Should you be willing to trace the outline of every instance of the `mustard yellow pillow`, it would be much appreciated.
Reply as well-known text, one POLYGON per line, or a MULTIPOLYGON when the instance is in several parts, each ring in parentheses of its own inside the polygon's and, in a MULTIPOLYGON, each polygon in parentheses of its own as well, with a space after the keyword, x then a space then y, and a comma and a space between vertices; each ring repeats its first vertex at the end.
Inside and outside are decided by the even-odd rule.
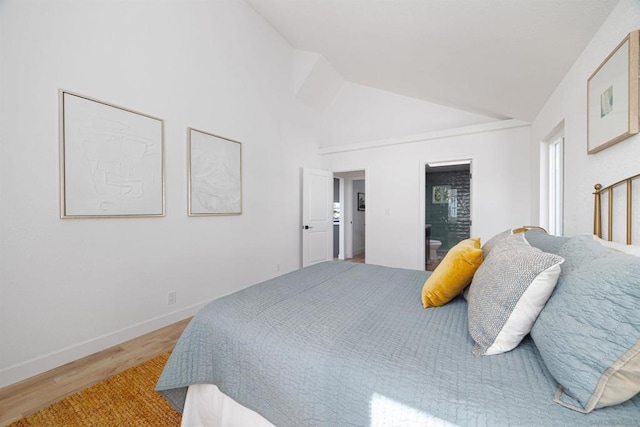
POLYGON ((449 302, 461 292, 470 284, 475 272, 481 264, 483 260, 483 254, 480 243, 480 238, 471 238, 462 241, 450 249, 442 261, 424 283, 422 291, 422 301, 424 308, 441 306, 449 302))

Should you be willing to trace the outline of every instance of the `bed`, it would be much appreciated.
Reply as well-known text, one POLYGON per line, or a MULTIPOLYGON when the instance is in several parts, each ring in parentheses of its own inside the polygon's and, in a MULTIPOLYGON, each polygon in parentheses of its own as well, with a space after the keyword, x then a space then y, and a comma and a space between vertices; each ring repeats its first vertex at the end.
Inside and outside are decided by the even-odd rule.
MULTIPOLYGON (((464 296, 457 289, 445 303, 425 309, 425 288, 451 264, 457 280, 466 265, 442 263, 434 273, 338 261, 319 264, 280 276, 211 302, 194 317, 179 340, 157 384, 157 390, 183 414, 183 425, 319 426, 584 425, 640 425, 640 258, 633 255, 634 245, 618 245, 598 236, 555 237, 536 228, 501 232, 479 248, 479 241, 469 242, 463 253, 481 254, 482 259, 474 271, 464 296), (513 263, 522 250, 527 255, 524 264, 513 263), (521 289, 501 302, 499 308, 494 305, 514 288, 521 289)), ((596 189, 596 206, 600 205, 601 187, 596 189)))

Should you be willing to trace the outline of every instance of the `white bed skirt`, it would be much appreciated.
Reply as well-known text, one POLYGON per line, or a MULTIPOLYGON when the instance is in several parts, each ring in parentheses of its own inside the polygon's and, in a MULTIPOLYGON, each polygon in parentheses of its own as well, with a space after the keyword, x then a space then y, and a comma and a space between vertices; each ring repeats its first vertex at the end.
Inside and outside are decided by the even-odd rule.
POLYGON ((241 405, 220 391, 217 386, 209 384, 199 384, 189 386, 182 416, 181 427, 242 427, 246 426, 259 427, 275 427, 270 422, 256 412, 241 405))

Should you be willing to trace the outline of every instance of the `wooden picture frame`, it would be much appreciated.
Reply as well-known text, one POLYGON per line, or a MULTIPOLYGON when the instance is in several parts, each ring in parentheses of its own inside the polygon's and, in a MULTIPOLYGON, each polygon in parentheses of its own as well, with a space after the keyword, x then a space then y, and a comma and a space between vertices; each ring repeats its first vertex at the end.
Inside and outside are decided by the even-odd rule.
POLYGON ((164 154, 163 148, 164 123, 161 119, 85 96, 59 89, 60 127, 59 131, 60 169, 60 215, 62 219, 75 218, 156 217, 162 217, 165 213, 164 154))
POLYGON ((188 216, 242 215, 242 144, 236 141, 192 128, 187 128, 188 150, 188 216))
POLYGON ((639 71, 640 31, 636 30, 628 34, 625 38, 591 75, 587 81, 587 154, 595 154, 639 132, 640 128, 640 113, 639 71))

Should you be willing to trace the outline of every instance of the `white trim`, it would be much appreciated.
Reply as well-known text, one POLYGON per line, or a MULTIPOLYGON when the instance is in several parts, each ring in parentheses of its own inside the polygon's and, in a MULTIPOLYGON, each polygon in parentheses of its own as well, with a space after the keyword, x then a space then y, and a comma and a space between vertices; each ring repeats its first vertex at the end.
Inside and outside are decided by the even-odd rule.
POLYGON ((477 125, 448 129, 430 132, 422 134, 417 134, 401 137, 390 138, 372 141, 320 148, 318 153, 322 155, 374 148, 386 146, 425 141, 488 132, 499 130, 530 126, 530 123, 515 119, 509 119, 477 125))
POLYGON ((427 164, 428 166, 433 168, 434 167, 453 166, 469 164, 471 164, 471 160, 462 160, 458 161, 449 161, 435 162, 431 162, 427 164))
MULTIPOLYGON (((339 260, 352 258, 355 254, 353 250, 353 212, 354 206, 352 206, 353 196, 353 180, 365 180, 365 194, 367 194, 367 205, 371 199, 369 193, 369 186, 367 177, 369 172, 367 167, 361 167, 347 170, 333 171, 335 178, 341 179, 341 206, 342 212, 340 230, 340 251, 339 260)), ((365 212, 365 248, 364 246, 365 258, 367 251, 368 233, 366 225, 368 222, 369 208, 365 212)))
POLYGON ((339 179, 339 201, 340 207, 339 230, 339 247, 338 260, 345 260, 345 252, 346 254, 345 245, 345 225, 346 227, 345 216, 346 212, 345 205, 345 179, 339 176, 334 173, 334 179, 339 179))
POLYGON ((563 135, 558 137, 553 141, 548 143, 547 147, 548 153, 548 179, 549 185, 547 190, 549 199, 548 220, 549 233, 555 235, 563 235, 564 231, 564 159, 565 139, 563 135))
POLYGON ((129 327, 58 350, 8 367, 0 371, 0 388, 10 385, 87 356, 108 348, 117 345, 185 319, 192 316, 200 309, 211 301, 206 301, 133 325, 129 327))
POLYGON ((469 164, 470 168, 470 219, 471 223, 470 230, 470 235, 474 236, 474 228, 475 224, 474 217, 475 205, 474 201, 475 187, 474 171, 476 160, 475 156, 470 155, 453 158, 449 158, 445 160, 419 160, 420 179, 419 190, 420 190, 419 199, 420 206, 419 221, 417 228, 418 232, 416 234, 420 239, 418 246, 422 255, 422 263, 420 269, 424 269, 427 261, 427 253, 425 245, 425 234, 426 214, 425 210, 426 204, 426 178, 427 166, 430 164, 442 163, 457 164, 469 164))

